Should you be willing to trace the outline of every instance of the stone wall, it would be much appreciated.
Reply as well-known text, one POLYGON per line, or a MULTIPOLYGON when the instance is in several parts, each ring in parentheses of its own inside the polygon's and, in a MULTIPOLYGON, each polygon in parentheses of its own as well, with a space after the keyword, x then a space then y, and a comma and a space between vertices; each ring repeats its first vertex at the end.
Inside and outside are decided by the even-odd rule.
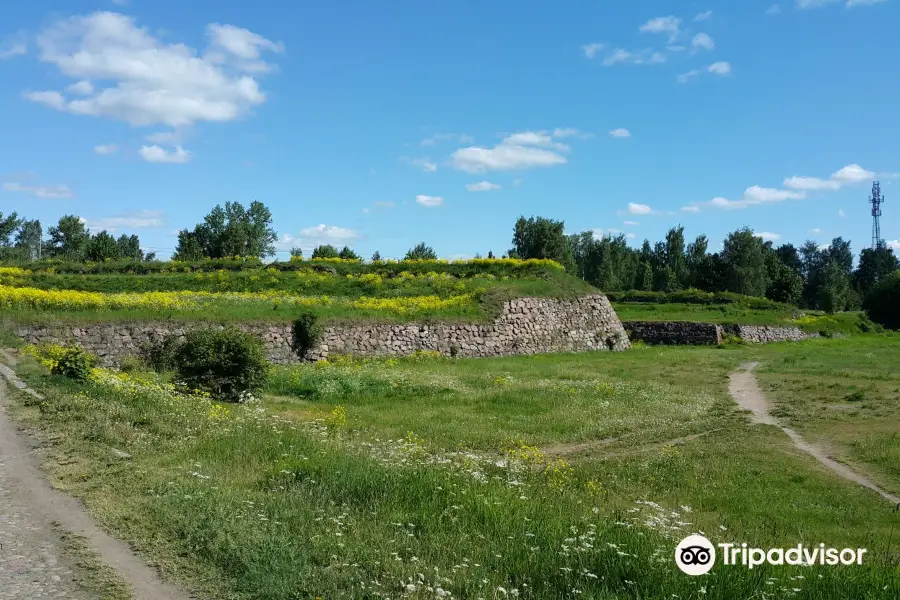
POLYGON ((656 321, 629 321, 623 323, 631 341, 639 341, 649 344, 680 345, 715 345, 723 342, 723 332, 721 327, 715 324, 683 321, 662 322, 656 321))
POLYGON ((739 337, 744 341, 752 343, 764 343, 788 341, 801 341, 812 338, 820 337, 818 333, 808 333, 799 328, 795 327, 763 326, 755 325, 734 325, 725 327, 725 332, 739 337))
MULTIPOLYGON (((405 355, 417 350, 431 350, 463 357, 477 357, 598 350, 625 350, 631 347, 628 337, 614 310, 604 295, 598 294, 567 301, 544 298, 522 298, 506 302, 499 317, 490 324, 434 323, 337 325, 324 328, 322 344, 303 358, 312 360, 327 357, 329 353, 350 353, 363 356, 386 355, 405 355)), ((127 356, 141 354, 150 346, 172 336, 182 336, 194 325, 185 323, 146 322, 142 323, 108 323, 74 326, 51 326, 17 325, 15 333, 29 343, 60 343, 73 342, 101 358, 103 365, 115 364, 127 356)), ((270 360, 279 365, 301 360, 295 348, 291 324, 268 324, 244 323, 239 328, 260 337, 270 360)))
POLYGON ((714 345, 722 343, 725 334, 736 336, 749 343, 765 343, 802 340, 819 337, 818 333, 807 333, 796 327, 765 326, 755 325, 722 325, 681 321, 664 322, 656 321, 631 321, 622 323, 632 341, 641 341, 648 344, 692 345, 714 345))

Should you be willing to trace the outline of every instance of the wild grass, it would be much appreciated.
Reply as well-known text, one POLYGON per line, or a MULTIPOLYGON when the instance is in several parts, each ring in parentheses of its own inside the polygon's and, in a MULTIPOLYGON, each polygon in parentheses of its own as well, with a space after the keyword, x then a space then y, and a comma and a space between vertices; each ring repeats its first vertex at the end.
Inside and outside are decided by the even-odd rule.
MULTIPOLYGON (((471 360, 352 361, 282 370, 273 378, 263 406, 229 406, 227 413, 205 402, 173 397, 143 386, 119 388, 63 381, 26 364, 24 377, 48 398, 41 404, 19 407, 22 418, 54 438, 58 483, 84 499, 88 508, 105 524, 174 575, 212 597, 243 598, 717 598, 885 598, 900 594, 896 512, 868 491, 838 479, 801 454, 774 428, 750 425, 733 407, 725 392, 728 371, 745 360, 775 361, 782 350, 756 347, 729 348, 645 348, 631 352, 471 360), (868 548, 871 561, 855 567, 764 567, 752 570, 719 565, 706 577, 686 577, 672 564, 673 547, 685 534, 701 530, 714 541, 744 541, 760 547, 805 543, 868 548), (109 448, 127 451, 133 459, 119 459, 109 448)), ((878 353, 888 338, 871 337, 857 349, 878 353)), ((852 362, 849 369, 873 378, 886 374, 852 362)), ((822 340, 819 347, 834 351, 845 340, 822 340)))
POLYGON ((774 404, 777 414, 794 428, 829 448, 838 456, 867 473, 884 487, 896 493, 900 491, 900 375, 896 367, 900 362, 900 336, 894 335, 856 336, 843 339, 840 344, 831 344, 824 340, 815 340, 799 345, 779 345, 766 350, 770 358, 760 369, 760 383, 774 404))

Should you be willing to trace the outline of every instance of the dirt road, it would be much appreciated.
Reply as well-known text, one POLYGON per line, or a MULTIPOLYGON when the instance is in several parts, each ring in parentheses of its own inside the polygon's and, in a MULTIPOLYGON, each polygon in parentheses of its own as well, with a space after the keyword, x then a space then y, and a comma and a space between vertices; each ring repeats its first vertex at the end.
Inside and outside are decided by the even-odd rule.
POLYGON ((856 483, 876 492, 886 500, 894 504, 900 504, 900 497, 887 492, 876 485, 873 481, 844 464, 836 461, 831 458, 820 448, 804 440, 800 434, 780 423, 775 417, 770 414, 767 400, 758 386, 753 370, 757 367, 759 363, 747 363, 730 375, 729 392, 740 407, 751 412, 751 422, 772 425, 781 429, 792 441, 795 447, 813 457, 828 469, 844 479, 856 483))
POLYGON ((86 513, 78 501, 52 488, 39 469, 29 443, 14 427, 7 414, 7 381, 16 387, 23 386, 8 367, 0 364, 0 456, 0 600, 14 600, 56 598, 87 600, 93 597, 76 583, 70 559, 62 547, 61 532, 70 532, 84 537, 94 552, 130 586, 135 600, 189 600, 190 596, 161 580, 156 572, 145 564, 126 544, 102 532, 86 513))

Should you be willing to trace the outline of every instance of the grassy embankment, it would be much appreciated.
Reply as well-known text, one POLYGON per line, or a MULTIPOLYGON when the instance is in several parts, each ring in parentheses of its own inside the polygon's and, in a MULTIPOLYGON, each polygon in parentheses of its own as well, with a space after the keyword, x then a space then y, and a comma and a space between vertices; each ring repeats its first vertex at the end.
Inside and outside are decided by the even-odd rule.
MULTIPOLYGON (((765 385, 801 368, 807 378, 829 370, 828 392, 839 398, 864 388, 863 404, 896 423, 896 377, 877 363, 856 358, 843 363, 838 353, 851 342, 857 357, 871 353, 897 361, 900 339, 888 335, 768 347, 700 348, 640 348, 630 352, 466 360, 391 360, 295 367, 274 372, 262 403, 268 410, 238 406, 225 408, 136 383, 74 385, 24 365, 25 378, 48 397, 41 405, 22 406, 20 416, 54 440, 56 459, 49 462, 59 484, 82 498, 96 517, 174 575, 217 597, 242 598, 386 597, 435 598, 447 593, 462 598, 544 598, 885 598, 900 594, 898 513, 871 492, 838 479, 792 447, 785 436, 770 426, 750 426, 727 396, 727 373, 742 361, 761 360, 765 385), (677 540, 700 529, 714 541, 746 542, 759 547, 825 544, 870 549, 865 565, 851 567, 764 567, 752 570, 718 565, 708 577, 690 578, 677 571, 671 558, 677 540), (130 461, 115 457, 112 447, 132 454, 130 461)), ((800 384, 789 390, 790 406, 815 406, 820 389, 800 384)), ((873 419, 863 410, 839 413, 863 440, 873 419)), ((883 485, 896 489, 900 479, 883 461, 872 459, 873 473, 883 485)))
POLYGON ((524 296, 568 298, 596 291, 579 279, 566 275, 556 264, 548 261, 499 261, 455 263, 423 262, 368 264, 334 262, 282 263, 283 270, 274 267, 239 270, 199 270, 188 273, 175 269, 145 274, 122 272, 67 273, 6 269, 0 287, 0 315, 20 322, 172 319, 223 321, 256 320, 291 321, 301 308, 311 309, 327 320, 407 321, 414 320, 488 321, 496 317, 504 300, 524 296))
MULTIPOLYGON (((528 296, 567 298, 596 291, 586 283, 563 272, 557 264, 544 261, 478 260, 457 262, 401 262, 366 264, 343 261, 305 261, 265 265, 240 261, 210 261, 193 264, 171 263, 109 263, 93 265, 65 264, 50 266, 35 263, 22 268, 0 268, 0 316, 22 322, 172 319, 221 321, 256 320, 291 321, 301 306, 313 310, 329 321, 382 321, 439 320, 482 322, 495 318, 503 299, 528 296)), ((691 290, 670 294, 647 292, 615 292, 608 294, 622 320, 680 320, 742 324, 799 325, 809 330, 859 331, 857 314, 843 315, 825 321, 814 319, 803 322, 804 313, 796 308, 763 299, 724 293, 715 294, 691 290)))

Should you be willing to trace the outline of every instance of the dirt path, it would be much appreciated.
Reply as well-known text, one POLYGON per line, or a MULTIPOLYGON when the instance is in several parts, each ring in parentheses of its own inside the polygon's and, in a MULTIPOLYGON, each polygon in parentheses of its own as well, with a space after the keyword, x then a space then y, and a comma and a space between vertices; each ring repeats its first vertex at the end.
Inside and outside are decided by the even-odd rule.
POLYGON ((603 458, 611 458, 658 450, 666 446, 675 446, 682 445, 721 430, 720 428, 658 442, 654 442, 610 452, 604 449, 620 440, 616 438, 606 438, 584 442, 555 444, 541 449, 544 455, 551 458, 583 456, 589 454, 602 453, 603 458))
POLYGON ((42 474, 25 438, 18 433, 7 416, 7 380, 17 388, 22 385, 8 367, 0 365, 0 441, 0 600, 32 598, 70 598, 87 600, 89 596, 72 581, 72 572, 66 566, 66 557, 60 549, 60 529, 83 536, 102 561, 117 572, 131 586, 134 600, 187 600, 192 597, 161 580, 156 572, 145 564, 126 544, 102 532, 86 513, 78 501, 52 488, 42 474))
POLYGON ((758 363, 753 362, 742 365, 739 370, 730 375, 729 392, 740 407, 751 412, 751 422, 772 425, 781 429, 792 441, 795 447, 810 455, 831 471, 846 480, 856 483, 874 491, 893 504, 900 505, 900 497, 887 492, 879 487, 871 480, 855 471, 846 465, 829 458, 822 449, 804 440, 800 434, 782 424, 770 414, 767 400, 758 386, 753 370, 757 367, 758 363))

